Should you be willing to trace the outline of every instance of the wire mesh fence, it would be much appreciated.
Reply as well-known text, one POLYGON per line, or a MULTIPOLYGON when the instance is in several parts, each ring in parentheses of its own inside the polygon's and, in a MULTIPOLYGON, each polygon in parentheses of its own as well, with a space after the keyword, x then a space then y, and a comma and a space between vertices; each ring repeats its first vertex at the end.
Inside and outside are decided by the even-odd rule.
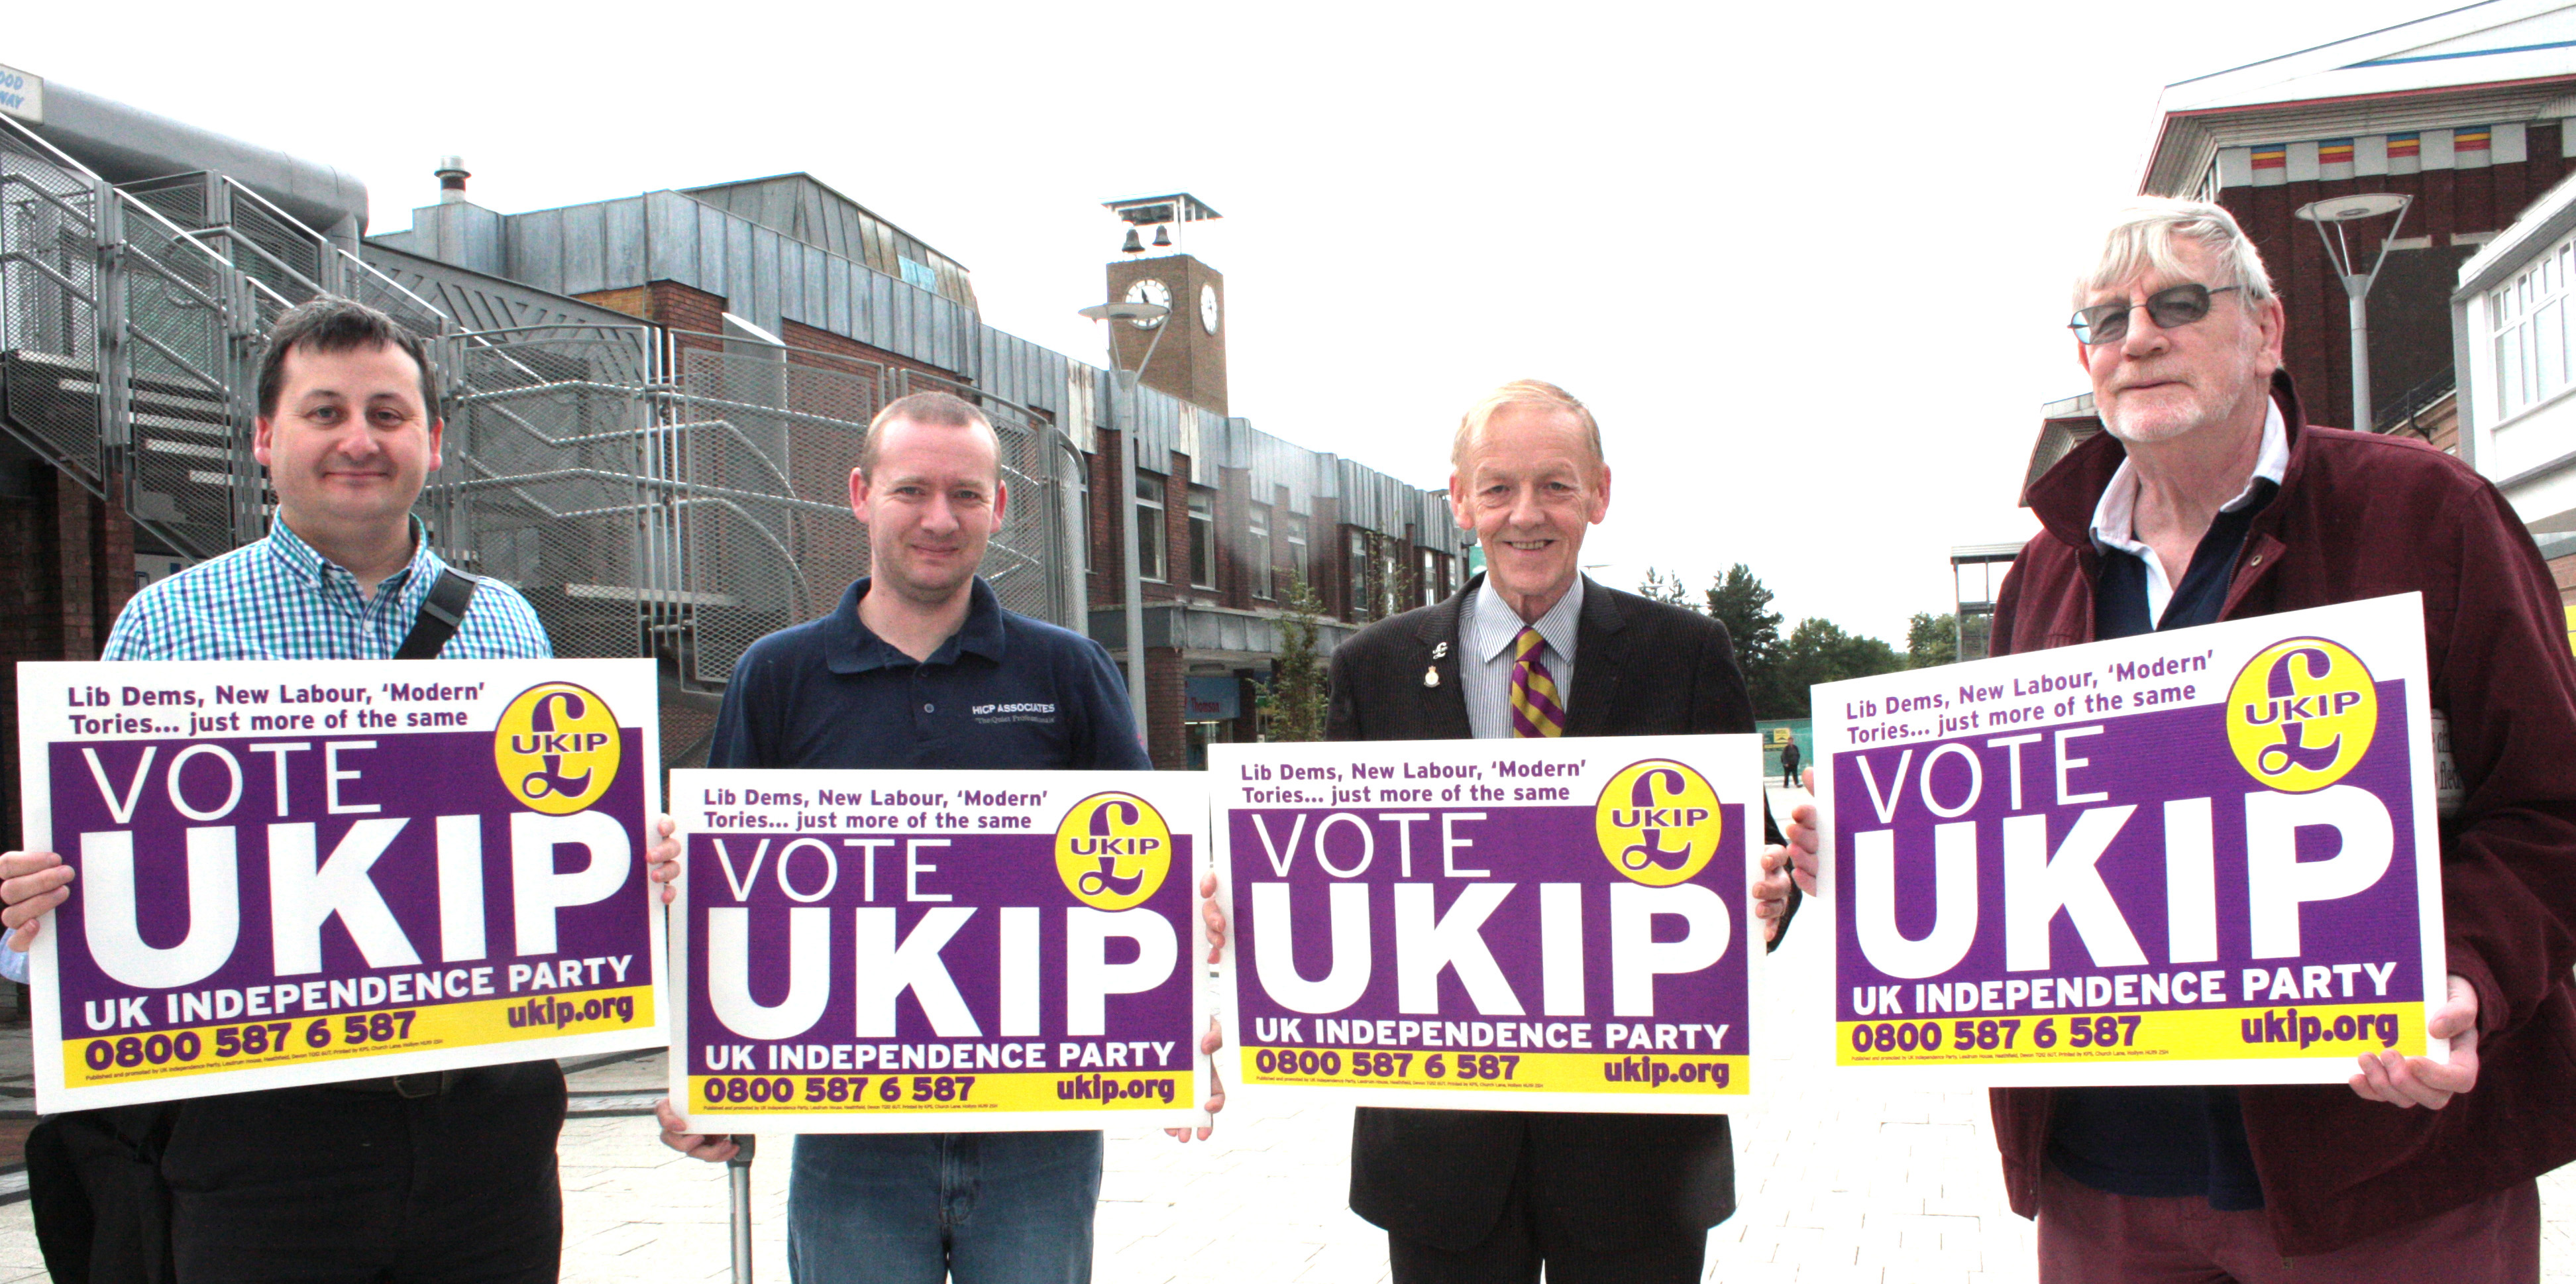
POLYGON ((31 138, 0 129, 0 391, 17 433, 30 447, 94 491, 104 492, 106 469, 97 384, 100 286, 96 236, 98 187, 60 163, 31 138))
POLYGON ((128 511, 181 552, 204 557, 233 547, 244 531, 245 507, 255 500, 259 480, 249 453, 254 407, 240 389, 249 366, 248 329, 238 314, 245 299, 222 262, 168 221, 141 216, 142 206, 128 205, 122 231, 125 254, 111 284, 123 306, 124 379, 111 381, 130 425, 125 480, 128 511))

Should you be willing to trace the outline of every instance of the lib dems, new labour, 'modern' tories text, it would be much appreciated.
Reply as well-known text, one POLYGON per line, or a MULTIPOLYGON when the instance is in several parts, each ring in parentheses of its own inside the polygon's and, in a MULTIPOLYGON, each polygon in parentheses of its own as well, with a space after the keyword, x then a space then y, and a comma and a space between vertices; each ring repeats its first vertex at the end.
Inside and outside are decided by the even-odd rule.
POLYGON ((659 1046, 666 1040, 658 988, 662 922, 643 868, 659 772, 654 673, 646 660, 27 663, 18 668, 27 847, 59 851, 79 877, 39 938, 34 961, 37 1108, 46 1112, 659 1046))
POLYGON ((2428 706, 2420 596, 2411 594, 1821 686, 1812 696, 1829 826, 1837 1063, 1995 1085, 2343 1082, 2362 1052, 2446 1057, 2447 1045, 2427 1049, 2427 1009, 2446 984, 2436 833, 2441 724, 2428 706))
POLYGON ((1759 740, 1745 735, 1210 746, 1209 783, 1221 886, 1235 930, 1228 944, 1233 1083, 1241 1094, 1320 1093, 1363 1104, 1457 1108, 1726 1113, 1753 1093, 1752 968, 1762 949, 1748 909, 1762 815, 1759 740))
POLYGON ((673 772, 673 793, 688 849, 675 948, 685 998, 672 1062, 673 1095, 696 1130, 833 1132, 992 1131, 1187 1124, 1197 1120, 1197 1028, 1205 1019, 1189 954, 1206 795, 1196 773, 1109 772, 710 770, 673 772))

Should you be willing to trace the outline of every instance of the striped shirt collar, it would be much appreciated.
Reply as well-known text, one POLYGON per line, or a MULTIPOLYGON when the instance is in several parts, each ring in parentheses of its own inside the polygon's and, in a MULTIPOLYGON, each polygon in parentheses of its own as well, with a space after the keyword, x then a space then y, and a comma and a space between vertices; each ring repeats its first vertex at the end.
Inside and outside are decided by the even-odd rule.
POLYGON ((1534 623, 1524 621, 1493 586, 1489 575, 1482 581, 1469 616, 1474 634, 1466 640, 1470 653, 1488 664, 1510 646, 1524 626, 1535 627, 1546 644, 1562 660, 1573 661, 1586 579, 1579 573, 1562 597, 1534 623))

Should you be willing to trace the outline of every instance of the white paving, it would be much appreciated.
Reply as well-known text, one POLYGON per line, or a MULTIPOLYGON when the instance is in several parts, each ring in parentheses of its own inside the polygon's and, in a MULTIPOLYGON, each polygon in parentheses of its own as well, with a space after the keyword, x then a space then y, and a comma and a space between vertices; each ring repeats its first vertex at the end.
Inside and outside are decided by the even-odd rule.
MULTIPOLYGON (((2002 1284, 2033 1279, 2031 1226, 2007 1210, 1982 1092, 1854 1094, 1826 1069, 1822 987, 1828 962, 1820 904, 1773 958, 1765 992, 1775 1053, 1758 1063, 1770 1091, 1765 1107, 1736 1118, 1739 1212, 1711 1232, 1709 1280, 1757 1284, 2002 1284)), ((1387 1279, 1383 1235, 1345 1209, 1349 1111, 1309 1108, 1270 1114, 1230 1111, 1213 1141, 1183 1146, 1139 1130, 1111 1132, 1098 1226, 1095 1279, 1105 1284, 1322 1282, 1369 1284, 1387 1279)), ((568 1223, 562 1279, 581 1282, 723 1280, 730 1275, 725 1170, 662 1149, 647 1118, 587 1117, 568 1121, 560 1153, 568 1223)), ((783 1283, 786 1136, 780 1135, 755 1169, 755 1278, 783 1283)), ((2576 1282, 2576 1169, 2543 1179, 2545 1279, 2576 1282)), ((0 1207, 0 1282, 44 1279, 24 1201, 0 1207)), ((655 1071, 647 1064, 581 1075, 575 1088, 632 1089, 655 1071)))

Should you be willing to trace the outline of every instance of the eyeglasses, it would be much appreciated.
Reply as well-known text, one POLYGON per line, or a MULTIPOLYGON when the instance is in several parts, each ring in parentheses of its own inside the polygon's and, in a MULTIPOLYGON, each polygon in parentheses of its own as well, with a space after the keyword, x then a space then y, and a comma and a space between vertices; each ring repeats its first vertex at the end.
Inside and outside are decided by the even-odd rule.
POLYGON ((2068 324, 2081 344, 2096 346, 2121 340, 2127 334, 2130 313, 2142 306, 2160 329, 2170 329, 2200 321, 2210 312, 2212 296, 2242 287, 2234 285, 2213 288, 2195 283, 2171 286, 2148 297, 2143 304, 2111 303, 2076 310, 2068 324))

